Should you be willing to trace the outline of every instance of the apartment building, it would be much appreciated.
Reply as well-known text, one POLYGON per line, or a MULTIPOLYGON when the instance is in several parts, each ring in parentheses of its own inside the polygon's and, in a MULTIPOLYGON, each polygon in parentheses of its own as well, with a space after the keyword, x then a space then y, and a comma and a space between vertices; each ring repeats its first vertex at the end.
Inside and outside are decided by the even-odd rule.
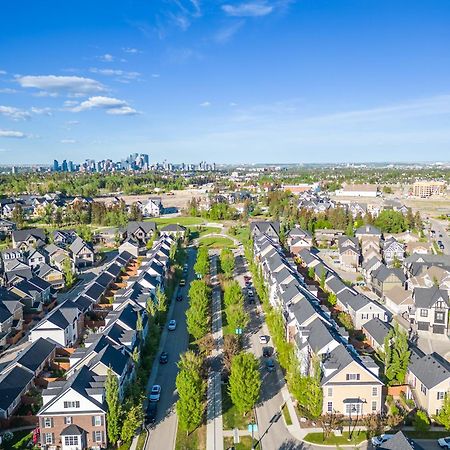
POLYGON ((440 181, 434 180, 430 181, 424 180, 418 180, 413 184, 412 189, 412 194, 416 197, 425 198, 436 195, 443 195, 446 189, 446 185, 445 181, 440 181))

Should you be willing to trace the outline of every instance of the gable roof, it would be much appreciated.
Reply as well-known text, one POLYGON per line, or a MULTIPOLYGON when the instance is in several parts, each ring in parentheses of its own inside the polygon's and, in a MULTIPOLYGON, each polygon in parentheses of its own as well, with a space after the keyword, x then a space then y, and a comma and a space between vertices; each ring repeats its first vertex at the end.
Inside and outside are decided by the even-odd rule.
POLYGON ((19 366, 15 366, 3 376, 0 376, 0 409, 6 411, 23 392, 25 388, 34 378, 34 373, 29 370, 19 366))
POLYGON ((173 223, 171 224, 167 224, 166 226, 162 227, 160 231, 163 232, 184 232, 186 231, 186 227, 183 226, 178 224, 173 223))
POLYGON ((384 443, 378 448, 381 450, 424 450, 423 447, 405 436, 402 431, 398 431, 393 437, 384 443))
POLYGON ((133 234, 139 229, 141 229, 147 234, 151 232, 155 232, 157 228, 155 222, 143 221, 140 222, 134 221, 128 223, 126 230, 127 234, 133 234))
POLYGON ((417 378, 429 389, 430 389, 446 380, 450 379, 450 364, 438 354, 434 352, 428 355, 423 354, 420 350, 414 348, 411 352, 410 361, 407 369, 417 378))
POLYGON ((17 230, 13 231, 12 235, 14 242, 21 242, 25 241, 31 236, 37 239, 39 239, 45 242, 46 238, 45 232, 44 230, 39 228, 34 228, 36 229, 29 229, 17 230))
POLYGON ((367 224, 358 228, 355 233, 357 235, 366 235, 381 236, 381 230, 373 225, 367 224))
POLYGON ((21 354, 17 360, 18 363, 32 371, 34 373, 38 368, 49 356, 56 348, 56 344, 44 338, 40 338, 34 342, 21 354))
POLYGON ((440 289, 436 286, 428 288, 415 288, 413 294, 414 301, 416 306, 420 308, 429 308, 435 304, 441 297, 448 307, 449 305, 449 299, 447 290, 440 289))
POLYGON ((363 326, 364 330, 380 345, 384 345, 384 340, 386 336, 389 332, 392 327, 387 323, 382 321, 378 318, 374 318, 367 322, 363 326))

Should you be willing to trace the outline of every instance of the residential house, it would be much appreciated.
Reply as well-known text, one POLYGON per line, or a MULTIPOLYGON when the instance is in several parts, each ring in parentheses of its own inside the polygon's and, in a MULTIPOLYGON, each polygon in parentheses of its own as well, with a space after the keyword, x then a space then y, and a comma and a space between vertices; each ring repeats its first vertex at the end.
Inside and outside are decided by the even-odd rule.
POLYGON ((394 268, 389 268, 382 264, 376 269, 371 273, 371 283, 372 289, 379 297, 383 299, 388 291, 395 287, 402 286, 406 283, 406 278, 402 270, 394 268))
POLYGON ((410 438, 405 436, 405 434, 401 431, 397 431, 393 436, 393 437, 383 443, 379 446, 379 450, 425 450, 422 446, 415 441, 410 438))
POLYGON ((339 237, 345 235, 344 230, 332 229, 316 229, 314 233, 315 239, 318 245, 334 246, 336 244, 339 237))
POLYGON ((10 236, 11 236, 12 232, 16 230, 16 224, 13 222, 9 220, 5 219, 0 219, 0 238, 4 239, 5 237, 10 236))
POLYGON ((52 232, 52 241, 55 245, 60 246, 67 246, 73 243, 74 240, 78 237, 77 233, 73 230, 56 230, 52 232))
POLYGON ((441 408, 446 394, 450 391, 450 364, 446 360, 436 353, 427 355, 418 349, 414 347, 411 352, 408 368, 407 378, 409 386, 408 396, 414 399, 418 407, 422 408, 431 416, 437 414, 441 408))
POLYGON ((32 270, 36 269, 37 268, 41 265, 46 263, 48 259, 48 255, 44 247, 39 247, 35 249, 31 249, 28 255, 27 260, 28 265, 30 266, 32 270))
POLYGON ((45 233, 43 229, 26 229, 22 230, 17 230, 13 231, 12 236, 12 242, 13 248, 17 248, 23 251, 27 251, 34 248, 40 247, 45 245, 46 241, 46 237, 45 233))
POLYGON ((309 232, 305 231, 298 227, 293 227, 289 232, 287 236, 286 242, 288 247, 291 254, 296 255, 303 249, 310 249, 313 245, 313 237, 309 232))
POLYGON ((405 256, 405 249, 403 244, 398 241, 393 237, 391 237, 385 241, 384 240, 383 247, 383 256, 385 263, 389 267, 395 267, 393 266, 399 267, 403 261, 405 256))
POLYGON ((159 197, 150 197, 146 202, 142 203, 141 207, 140 207, 143 217, 158 217, 162 214, 164 210, 161 198, 159 197))
POLYGON ((360 248, 359 243, 357 238, 345 236, 338 237, 338 246, 339 258, 341 267, 345 270, 352 271, 356 271, 359 266, 360 258, 360 248))
POLYGON ((73 347, 80 335, 80 328, 82 320, 82 313, 77 305, 69 300, 66 301, 53 310, 46 316, 30 331, 29 339, 32 343, 42 337, 53 341, 63 347, 73 347))
POLYGON ((18 296, 2 287, 0 287, 0 348, 4 348, 7 344, 7 338, 16 332, 22 330, 23 318, 23 306, 18 296))
POLYGON ((145 246, 149 240, 151 240, 156 231, 156 222, 129 222, 127 226, 126 232, 127 238, 132 238, 138 242, 140 246, 145 246))
POLYGON ((17 295, 24 306, 24 313, 29 314, 35 312, 40 312, 43 310, 43 306, 48 304, 50 302, 51 286, 47 281, 35 276, 27 280, 23 280, 13 285, 10 289, 10 291, 17 295))
POLYGON ((265 234, 275 241, 279 241, 280 227, 280 222, 276 221, 255 221, 250 223, 250 231, 252 236, 254 237, 261 234, 265 234))
POLYGON ((410 310, 410 318, 412 322, 417 325, 418 331, 429 331, 435 334, 448 334, 449 306, 449 295, 447 291, 435 286, 428 288, 415 288, 413 292, 413 298, 414 306, 410 310))
POLYGON ((370 239, 375 238, 379 240, 381 240, 382 235, 381 230, 374 226, 369 224, 367 224, 358 228, 355 232, 355 236, 362 241, 368 238, 370 239))
POLYGON ((95 260, 95 254, 93 249, 90 244, 86 243, 84 240, 79 237, 77 237, 69 247, 72 256, 72 260, 74 264, 77 269, 92 266, 95 260))
POLYGON ((107 447, 106 418, 106 408, 104 384, 106 379, 105 375, 97 375, 84 365, 65 381, 56 381, 49 383, 48 388, 43 391, 43 405, 37 415, 39 419, 40 437, 41 448, 45 450, 82 450, 86 449, 99 450, 107 447))
POLYGON ((376 317, 366 322, 362 327, 362 331, 364 334, 369 345, 376 351, 383 350, 385 338, 388 334, 391 328, 392 328, 390 324, 376 317))
POLYGON ((65 282, 64 273, 60 270, 45 263, 44 263, 35 271, 35 275, 46 281, 50 284, 53 289, 58 290, 65 288, 65 282))
POLYGON ((412 296, 412 291, 408 290, 401 286, 397 286, 387 291, 384 297, 385 306, 394 314, 403 316, 409 320, 409 310, 414 306, 414 302, 412 296))
POLYGON ((139 256, 140 248, 139 242, 134 239, 135 238, 129 237, 125 239, 125 240, 119 247, 119 253, 126 251, 133 255, 133 256, 137 258, 139 256))
POLYGON ((160 229, 160 235, 162 236, 166 236, 168 235, 173 237, 177 239, 179 238, 183 238, 185 237, 187 232, 187 228, 181 225, 177 224, 168 224, 160 229))
POLYGON ((417 254, 427 254, 431 253, 431 243, 429 242, 422 242, 418 241, 420 242, 408 242, 406 245, 406 253, 409 255, 416 253, 417 254))

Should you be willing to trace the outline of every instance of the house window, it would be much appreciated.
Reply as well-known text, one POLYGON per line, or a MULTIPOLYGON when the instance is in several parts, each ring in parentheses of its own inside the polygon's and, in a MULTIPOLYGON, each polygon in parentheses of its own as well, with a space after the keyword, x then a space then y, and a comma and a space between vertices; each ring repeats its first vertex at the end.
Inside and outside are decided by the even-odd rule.
POLYGON ((48 417, 47 417, 45 418, 44 419, 44 428, 51 428, 52 426, 52 419, 48 417))
POLYGON ((378 394, 378 389, 377 387, 373 387, 372 390, 372 396, 377 396, 378 394))
POLYGON ((103 441, 102 436, 102 432, 100 431, 94 431, 93 434, 93 438, 94 442, 98 443, 103 441))
POLYGON ((428 310, 426 309, 421 309, 420 312, 420 317, 428 317, 428 310))
POLYGON ((347 416, 348 415, 357 415, 361 414, 362 410, 362 405, 359 403, 354 404, 352 403, 347 403, 345 408, 347 416))
POLYGON ((72 424, 72 417, 70 416, 65 416, 64 419, 64 423, 70 425, 68 424, 72 424))
POLYGON ((53 444, 53 434, 51 433, 45 433, 45 443, 48 444, 53 444))
POLYGON ((422 383, 421 385, 421 391, 425 396, 427 393, 427 389, 422 383))
POLYGON ((347 381, 351 381, 360 380, 360 374, 355 374, 349 373, 351 374, 346 374, 346 379, 347 381))
POLYGON ((64 441, 66 446, 78 445, 78 436, 65 436, 64 439, 65 437, 64 441))
POLYGON ((377 410, 377 401, 372 401, 372 412, 378 411, 377 410))
POLYGON ((330 413, 333 411, 333 402, 328 402, 327 405, 327 412, 330 413))
POLYGON ((65 401, 64 404, 64 408, 80 408, 80 402, 78 401, 65 401))
POLYGON ((445 392, 441 391, 442 392, 437 392, 437 400, 443 400, 445 397, 445 392))
POLYGON ((436 308, 440 309, 444 308, 444 302, 440 300, 437 302, 436 303, 436 308))
POLYGON ((440 322, 443 323, 444 321, 444 312, 437 311, 435 314, 435 320, 436 322, 440 322))
POLYGON ((102 417, 100 416, 94 416, 94 426, 101 426, 102 424, 102 417))
POLYGON ((333 388, 329 387, 328 387, 327 391, 327 395, 328 397, 332 397, 333 395, 333 388))

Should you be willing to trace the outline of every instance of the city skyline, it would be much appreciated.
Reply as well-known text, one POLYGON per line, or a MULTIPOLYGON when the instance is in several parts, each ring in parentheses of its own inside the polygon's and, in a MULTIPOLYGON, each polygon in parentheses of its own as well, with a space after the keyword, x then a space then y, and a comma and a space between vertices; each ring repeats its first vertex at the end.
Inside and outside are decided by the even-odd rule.
POLYGON ((417 2, 391 2, 259 0, 219 2, 184 0, 180 1, 137 2, 115 5, 100 1, 92 5, 82 0, 74 10, 51 1, 46 11, 31 2, 17 2, 2 6, 0 56, 0 164, 42 164, 57 160, 120 159, 123 154, 150 153, 154 161, 185 161, 190 164, 207 159, 219 163, 269 163, 401 161, 446 161, 450 140, 450 90, 448 84, 450 65, 448 57, 450 6, 445 1, 417 2))

